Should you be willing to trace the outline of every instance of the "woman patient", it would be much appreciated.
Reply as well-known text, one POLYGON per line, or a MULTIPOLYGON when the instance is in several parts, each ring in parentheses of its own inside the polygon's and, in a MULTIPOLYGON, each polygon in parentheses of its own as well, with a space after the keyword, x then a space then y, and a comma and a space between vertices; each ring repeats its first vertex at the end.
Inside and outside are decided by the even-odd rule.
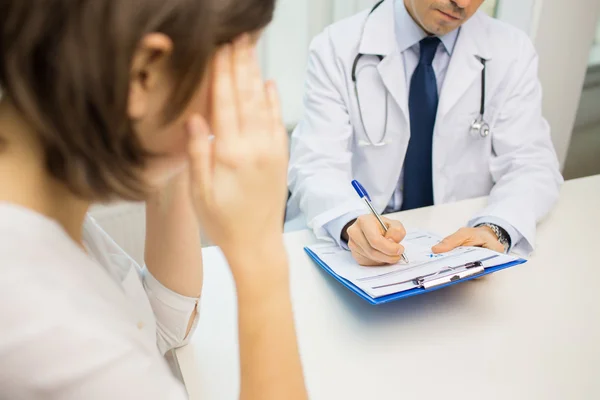
POLYGON ((255 52, 256 39, 272 18, 275 0, 2 0, 0 7, 0 325, 0 399, 184 399, 185 389, 172 377, 162 354, 186 343, 197 323, 202 285, 202 259, 199 226, 224 252, 237 285, 242 398, 281 399, 306 398, 296 341, 289 291, 289 277, 281 230, 286 196, 287 141, 274 84, 262 82, 255 52), (87 215, 91 204, 119 199, 147 201, 146 267, 140 268, 87 215))

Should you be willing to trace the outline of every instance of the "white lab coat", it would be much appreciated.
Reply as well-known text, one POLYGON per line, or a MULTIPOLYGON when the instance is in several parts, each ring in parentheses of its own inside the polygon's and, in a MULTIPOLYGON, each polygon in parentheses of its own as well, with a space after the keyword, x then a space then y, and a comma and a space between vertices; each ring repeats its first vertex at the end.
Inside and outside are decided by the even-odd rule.
MULTIPOLYGON (((536 225, 551 209, 557 200, 562 179, 556 154, 551 141, 549 125, 542 116, 542 90, 537 76, 538 58, 530 39, 519 30, 479 12, 462 26, 441 92, 433 142, 433 168, 434 202, 438 204, 489 195, 489 205, 466 224, 483 216, 508 222, 524 237, 514 250, 527 254, 534 248, 536 225), (486 139, 469 133, 470 124, 480 113, 482 58, 487 60, 486 79, 485 119, 491 127, 491 133, 486 139)), ((366 210, 349 183, 356 178, 367 188, 377 209, 383 212, 398 184, 410 136, 408 94, 402 57, 397 48, 393 1, 387 0, 367 19, 367 11, 332 25, 316 38, 311 45, 307 75, 304 118, 293 133, 288 185, 292 194, 288 206, 288 220, 302 216, 320 239, 330 238, 323 225, 341 216, 366 210), (386 141, 384 146, 360 146, 367 139, 360 120, 351 72, 357 52, 369 55, 379 54, 385 57, 381 62, 374 56, 363 57, 360 63, 378 66, 361 74, 359 90, 365 122, 375 143, 386 141), (385 139, 381 137, 385 93, 388 93, 389 114, 385 139)))

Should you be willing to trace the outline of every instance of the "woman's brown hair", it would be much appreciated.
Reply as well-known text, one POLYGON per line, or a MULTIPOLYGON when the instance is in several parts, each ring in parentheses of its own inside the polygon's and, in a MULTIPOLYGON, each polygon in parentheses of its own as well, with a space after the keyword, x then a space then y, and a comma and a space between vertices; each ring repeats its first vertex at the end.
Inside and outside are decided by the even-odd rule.
POLYGON ((148 33, 159 32, 170 37, 174 44, 171 66, 176 83, 165 116, 167 122, 173 120, 185 107, 198 87, 216 46, 232 40, 241 33, 257 31, 267 25, 272 19, 275 0, 1 0, 0 5, 0 84, 3 94, 23 115, 36 131, 45 151, 45 164, 51 175, 66 184, 73 193, 94 200, 113 198, 142 199, 146 189, 138 174, 148 156, 133 132, 127 113, 131 62, 140 40, 148 33))

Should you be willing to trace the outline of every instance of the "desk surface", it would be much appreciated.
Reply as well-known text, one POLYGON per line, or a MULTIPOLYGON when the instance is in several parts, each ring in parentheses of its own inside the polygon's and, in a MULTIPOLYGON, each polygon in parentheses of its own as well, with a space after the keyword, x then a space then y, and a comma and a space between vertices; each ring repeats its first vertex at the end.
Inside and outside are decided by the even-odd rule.
MULTIPOLYGON (((558 206, 539 228, 536 251, 527 264, 475 281, 382 306, 371 306, 333 280, 304 254, 303 247, 316 241, 309 231, 286 234, 286 244, 289 251, 294 309, 307 386, 312 399, 512 399, 543 400, 600 399, 600 297, 597 287, 600 283, 600 242, 600 176, 565 183, 558 206)), ((220 252, 213 248, 205 250, 205 281, 199 326, 189 346, 178 350, 178 360, 191 400, 236 399, 239 390, 236 306, 233 281, 220 252)), ((425 228, 445 235, 464 225, 473 213, 485 204, 484 198, 397 214, 408 228, 425 228)))

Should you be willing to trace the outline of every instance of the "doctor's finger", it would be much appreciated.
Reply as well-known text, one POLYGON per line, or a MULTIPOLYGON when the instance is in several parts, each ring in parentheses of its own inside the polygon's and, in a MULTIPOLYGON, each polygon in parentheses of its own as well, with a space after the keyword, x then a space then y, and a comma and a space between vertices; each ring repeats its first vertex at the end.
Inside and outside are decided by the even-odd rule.
MULTIPOLYGON (((388 255, 374 248, 369 241, 364 231, 361 226, 361 220, 364 224, 364 221, 370 219, 368 218, 359 217, 356 223, 353 224, 348 230, 348 242, 353 241, 356 246, 360 249, 361 254, 373 261, 379 263, 379 265, 384 264, 395 264, 399 259, 401 252, 399 249, 397 254, 388 255)), ((377 234, 382 241, 389 241, 389 239, 385 239, 380 232, 377 234)), ((390 241, 390 245, 395 244, 390 241)))
POLYGON ((451 235, 442 240, 442 241, 432 248, 433 253, 443 253, 448 252, 452 250, 461 246, 466 246, 468 245, 473 246, 482 245, 475 242, 471 230, 463 228, 451 235))
POLYGON ((348 243, 348 247, 356 261, 360 263, 358 264, 364 265, 364 261, 370 261, 372 262, 364 253, 362 249, 354 240, 350 239, 349 239, 348 243), (362 260, 363 262, 360 261, 362 260))
POLYGON ((374 261, 362 253, 362 249, 356 245, 355 241, 350 240, 348 243, 352 256, 357 263, 362 266, 369 267, 383 266, 386 265, 385 263, 374 261))
POLYGON ((391 265, 399 262, 399 257, 398 259, 390 257, 371 248, 370 248, 366 239, 362 243, 349 239, 348 245, 352 253, 353 257, 360 265, 365 266, 378 266, 391 265))
POLYGON ((404 239, 406 235, 406 231, 402 223, 398 221, 392 220, 386 218, 382 218, 388 227, 388 231, 385 235, 386 238, 390 239, 396 243, 400 243, 404 239))
MULTIPOLYGON (((353 231, 353 234, 349 237, 355 243, 359 250, 361 254, 373 261, 379 263, 379 265, 388 264, 394 264, 399 262, 403 250, 402 245, 397 254, 391 255, 386 254, 378 250, 371 245, 368 239, 363 231, 359 229, 353 231)), ((389 239, 381 239, 386 241, 389 239)))
POLYGON ((374 217, 361 220, 359 218, 359 225, 364 235, 369 243, 370 247, 388 256, 396 257, 402 253, 404 249, 399 243, 386 237, 378 221, 374 217))

